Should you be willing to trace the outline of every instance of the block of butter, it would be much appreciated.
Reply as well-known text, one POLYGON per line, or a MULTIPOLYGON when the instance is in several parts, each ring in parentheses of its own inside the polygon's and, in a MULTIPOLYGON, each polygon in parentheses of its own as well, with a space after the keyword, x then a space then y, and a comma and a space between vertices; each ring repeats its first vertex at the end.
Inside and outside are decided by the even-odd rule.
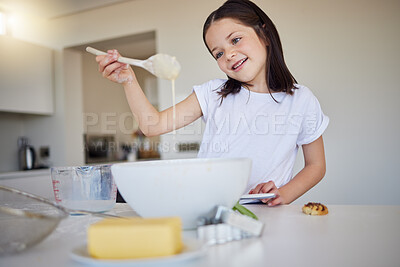
POLYGON ((97 223, 91 225, 88 230, 88 252, 92 257, 100 259, 131 259, 157 257, 173 255, 181 252, 183 248, 181 229, 181 219, 178 217, 152 218, 143 218, 133 217, 131 218, 117 218, 105 219, 97 223))

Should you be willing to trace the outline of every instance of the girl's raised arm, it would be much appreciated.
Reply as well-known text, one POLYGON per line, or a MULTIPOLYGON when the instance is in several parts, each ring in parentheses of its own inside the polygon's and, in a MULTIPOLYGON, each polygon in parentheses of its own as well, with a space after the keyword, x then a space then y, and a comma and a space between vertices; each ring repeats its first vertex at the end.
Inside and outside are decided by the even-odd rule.
MULTIPOLYGON (((138 121, 140 130, 147 136, 152 136, 159 135, 170 132, 174 129, 173 122, 173 109, 172 107, 160 112, 156 110, 148 100, 140 86, 132 69, 129 65, 117 62, 117 60, 120 55, 116 50, 109 50, 105 56, 97 56, 96 59, 99 65, 99 72, 101 72, 104 77, 114 82, 122 84, 131 110, 135 118, 138 121)), ((187 98, 176 105, 176 110, 175 129, 178 129, 189 124, 202 116, 200 105, 194 92, 187 97, 187 98)))

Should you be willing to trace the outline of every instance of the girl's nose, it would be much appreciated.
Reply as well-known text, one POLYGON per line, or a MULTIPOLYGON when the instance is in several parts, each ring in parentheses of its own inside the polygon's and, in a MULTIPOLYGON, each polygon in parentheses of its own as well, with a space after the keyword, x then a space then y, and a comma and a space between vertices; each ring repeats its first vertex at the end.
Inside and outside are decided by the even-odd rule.
POLYGON ((233 59, 236 55, 236 51, 233 49, 228 49, 230 50, 226 51, 226 56, 227 60, 229 60, 233 59))

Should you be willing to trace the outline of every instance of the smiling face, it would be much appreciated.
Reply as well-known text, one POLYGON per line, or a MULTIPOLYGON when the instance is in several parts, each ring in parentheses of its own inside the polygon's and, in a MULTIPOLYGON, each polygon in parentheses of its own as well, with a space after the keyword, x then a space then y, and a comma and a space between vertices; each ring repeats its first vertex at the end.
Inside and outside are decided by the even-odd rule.
POLYGON ((213 56, 216 60, 220 69, 231 78, 243 82, 251 84, 255 87, 266 87, 266 66, 267 52, 266 45, 257 35, 253 28, 243 25, 239 21, 229 18, 225 18, 213 22, 208 29, 205 36, 206 43, 213 56))

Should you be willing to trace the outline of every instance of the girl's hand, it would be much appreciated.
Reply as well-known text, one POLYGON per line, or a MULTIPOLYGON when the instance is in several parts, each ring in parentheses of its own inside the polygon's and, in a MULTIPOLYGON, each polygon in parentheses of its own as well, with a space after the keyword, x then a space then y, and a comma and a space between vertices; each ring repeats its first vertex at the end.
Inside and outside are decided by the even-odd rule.
POLYGON ((278 189, 274 183, 273 181, 270 181, 266 183, 261 183, 259 184, 253 189, 249 191, 249 194, 269 193, 273 193, 277 196, 274 198, 260 200, 264 203, 268 204, 268 206, 275 206, 284 203, 283 198, 282 198, 278 189))
POLYGON ((117 50, 113 49, 114 50, 108 50, 106 55, 97 56, 96 59, 99 65, 99 72, 101 72, 104 77, 114 82, 119 83, 124 85, 132 83, 136 78, 134 73, 131 67, 127 64, 121 63, 116 60, 120 57, 120 55, 117 50))

